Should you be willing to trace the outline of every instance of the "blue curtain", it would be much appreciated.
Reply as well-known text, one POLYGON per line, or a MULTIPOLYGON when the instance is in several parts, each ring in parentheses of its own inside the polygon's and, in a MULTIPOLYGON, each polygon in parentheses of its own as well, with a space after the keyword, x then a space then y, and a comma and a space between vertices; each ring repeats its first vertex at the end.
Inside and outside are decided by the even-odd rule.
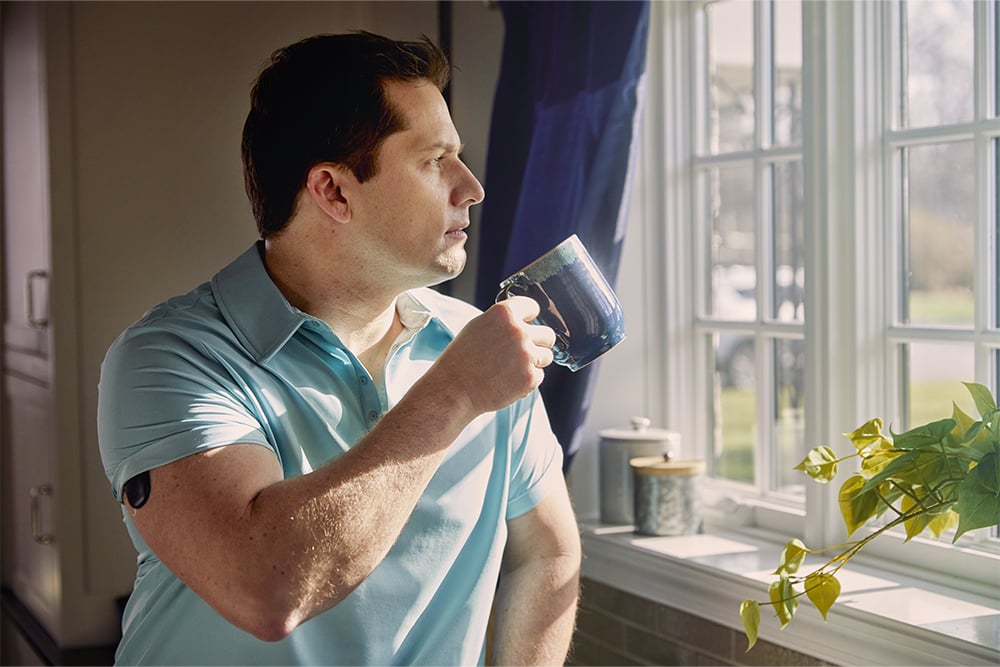
MULTIPOLYGON (((492 115, 478 261, 476 302, 484 309, 494 302, 498 283, 575 232, 613 285, 616 279, 627 214, 627 198, 644 77, 649 9, 648 0, 636 1, 501 1, 505 26, 504 50, 492 115)), ((565 469, 579 447, 579 431, 588 409, 599 361, 576 373, 555 365, 549 368, 541 390, 555 431, 565 451, 565 469)))

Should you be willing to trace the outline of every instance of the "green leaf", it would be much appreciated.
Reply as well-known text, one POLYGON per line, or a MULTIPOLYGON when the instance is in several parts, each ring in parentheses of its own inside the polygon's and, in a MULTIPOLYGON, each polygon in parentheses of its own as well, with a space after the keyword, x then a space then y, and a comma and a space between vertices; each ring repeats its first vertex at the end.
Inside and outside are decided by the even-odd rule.
POLYGON ((954 438, 956 442, 967 442, 967 435, 976 422, 972 417, 968 415, 955 403, 953 403, 953 412, 952 419, 957 423, 951 434, 954 438))
POLYGON ((783 574, 781 573, 793 574, 798 570, 806 555, 812 552, 799 539, 791 539, 785 546, 781 553, 779 565, 773 574, 783 574))
POLYGON ((895 449, 906 450, 915 449, 929 445, 936 445, 942 442, 956 426, 956 420, 949 418, 921 425, 901 434, 892 436, 895 449))
POLYGON ((996 403, 990 390, 983 385, 975 383, 964 382, 964 384, 969 391, 975 403, 980 416, 985 419, 989 415, 997 409, 996 403))
POLYGON ((812 573, 805 578, 805 591, 808 597, 820 612, 824 620, 827 621, 827 613, 839 596, 841 589, 841 585, 834 575, 827 573, 812 573))
MULTIPOLYGON (((924 511, 905 521, 904 525, 906 532, 906 541, 918 536, 936 517, 928 512, 924 511)), ((904 496, 900 504, 900 508, 904 514, 908 514, 920 505, 917 500, 910 496, 904 496)), ((922 489, 916 489, 911 491, 921 500, 926 497, 926 492, 922 489)))
POLYGON ((888 442, 888 440, 881 430, 883 425, 882 419, 874 418, 851 432, 844 435, 850 439, 859 452, 874 444, 881 441, 888 442))
POLYGON ((977 466, 971 469, 966 477, 957 487, 958 500, 955 508, 960 518, 954 541, 967 531, 1000 524, 1000 444, 994 443, 995 450, 981 458, 977 466))
POLYGON ((867 521, 874 516, 878 507, 879 499, 875 492, 875 487, 865 490, 868 483, 862 475, 853 475, 841 486, 838 498, 841 511, 847 529, 848 537, 867 521))
POLYGON ((803 471, 815 480, 822 483, 826 483, 834 479, 837 473, 837 462, 836 455, 830 447, 826 446, 822 446, 811 449, 805 458, 794 468, 803 471))
POLYGON ((976 421, 966 434, 965 439, 967 443, 975 443, 990 439, 990 430, 983 421, 976 421))
POLYGON ((940 538, 942 534, 949 530, 956 528, 958 525, 960 517, 955 511, 950 509, 936 517, 928 524, 928 528, 936 538, 940 538))
POLYGON ((954 488, 956 483, 965 477, 968 466, 968 462, 938 449, 930 450, 912 450, 909 454, 917 454, 907 459, 909 465, 893 470, 888 479, 895 485, 902 487, 907 494, 923 499, 927 489, 936 489, 936 495, 928 501, 928 505, 938 505, 942 502, 955 501, 954 488))
POLYGON ((987 455, 997 450, 997 441, 994 439, 988 439, 984 438, 972 444, 963 453, 974 461, 979 461, 987 455))
POLYGON ((782 575, 779 580, 772 583, 769 588, 769 597, 774 607, 782 629, 791 621, 798 606, 798 600, 794 593, 790 579, 786 576, 782 575))
POLYGON ((868 492, 877 488, 884 482, 890 479, 897 480, 904 480, 914 472, 914 465, 921 453, 919 450, 909 450, 893 460, 884 468, 879 473, 868 479, 862 488, 860 492, 868 492))
POLYGON ((902 455, 903 452, 895 450, 887 441, 871 448, 867 454, 863 455, 861 466, 861 472, 864 477, 870 478, 882 471, 885 467, 895 459, 902 455))
POLYGON ((759 603, 754 600, 744 600, 740 607, 740 614, 745 634, 748 640, 747 652, 755 645, 758 638, 758 633, 760 621, 760 612, 759 603))

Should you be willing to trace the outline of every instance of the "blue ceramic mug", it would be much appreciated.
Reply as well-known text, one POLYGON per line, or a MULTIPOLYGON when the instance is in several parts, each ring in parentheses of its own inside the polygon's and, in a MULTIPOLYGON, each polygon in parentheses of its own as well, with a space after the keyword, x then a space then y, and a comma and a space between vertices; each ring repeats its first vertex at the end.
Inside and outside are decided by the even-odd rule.
POLYGON ((607 281, 578 237, 574 234, 534 262, 502 281, 496 302, 518 295, 529 296, 539 303, 540 313, 533 322, 552 328, 557 336, 553 349, 555 362, 575 372, 586 366, 625 339, 623 311, 617 298, 607 281))

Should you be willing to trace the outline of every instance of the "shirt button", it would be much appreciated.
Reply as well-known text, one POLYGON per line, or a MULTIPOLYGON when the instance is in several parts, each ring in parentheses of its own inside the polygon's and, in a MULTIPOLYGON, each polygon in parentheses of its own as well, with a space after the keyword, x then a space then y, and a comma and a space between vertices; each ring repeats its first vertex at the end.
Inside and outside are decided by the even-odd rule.
POLYGON ((374 421, 378 417, 378 413, 375 411, 370 411, 368 414, 369 419, 374 421))
POLYGON ((360 376, 359 378, 361 386, 362 385, 366 385, 368 382, 368 381, 367 377, 363 376, 360 376))

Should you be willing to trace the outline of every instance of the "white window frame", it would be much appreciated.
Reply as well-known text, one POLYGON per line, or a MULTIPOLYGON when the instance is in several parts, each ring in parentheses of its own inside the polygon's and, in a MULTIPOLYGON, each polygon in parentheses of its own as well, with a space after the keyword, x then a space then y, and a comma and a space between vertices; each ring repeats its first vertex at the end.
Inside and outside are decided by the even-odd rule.
MULTIPOLYGON (((882 270, 891 245, 895 199, 885 160, 892 161, 891 134, 883 134, 891 111, 887 102, 894 71, 883 47, 885 36, 891 34, 891 3, 819 1, 803 2, 804 147, 805 208, 808 221, 806 257, 806 442, 830 445, 843 455, 851 452, 843 433, 873 416, 893 416, 899 404, 896 355, 888 352, 906 336, 927 334, 896 326, 888 298, 891 274, 882 270)), ((647 187, 644 205, 663 214, 651 218, 666 221, 659 243, 646 250, 648 267, 663 267, 665 291, 658 302, 666 305, 664 329, 668 334, 663 360, 666 421, 688 442, 709 443, 705 420, 697 418, 710 382, 700 370, 698 294, 699 278, 693 255, 698 245, 690 223, 695 217, 692 130, 706 111, 691 103, 697 72, 690 23, 697 3, 654 3, 650 49, 658 49, 651 60, 649 97, 644 125, 651 129, 651 117, 662 123, 644 144, 661 148, 659 159, 646 156, 643 167, 647 176, 667 185, 663 190, 647 187), (662 40, 653 36, 663 26, 662 40)), ((835 487, 807 483, 805 508, 792 506, 742 486, 718 481, 708 484, 710 503, 722 510, 714 515, 726 526, 737 524, 804 539, 811 546, 835 544, 844 538, 835 487)), ((975 550, 952 548, 932 540, 914 540, 903 547, 892 538, 875 541, 866 551, 871 557, 891 558, 901 567, 947 572, 961 566, 972 590, 984 583, 996 588, 996 559, 975 550)), ((977 21, 980 49, 996 23, 977 21)), ((992 380, 985 355, 977 356, 977 375, 992 380)), ((983 231, 996 212, 983 204, 979 230, 983 231)), ((978 306, 977 332, 994 310, 978 306)), ((982 87, 992 72, 977 70, 977 89, 982 87)), ((985 202, 988 189, 982 182, 977 191, 985 202)), ((995 337, 982 332, 980 338, 995 345, 995 337)), ((982 285, 977 283, 977 298, 986 299, 982 285)))

